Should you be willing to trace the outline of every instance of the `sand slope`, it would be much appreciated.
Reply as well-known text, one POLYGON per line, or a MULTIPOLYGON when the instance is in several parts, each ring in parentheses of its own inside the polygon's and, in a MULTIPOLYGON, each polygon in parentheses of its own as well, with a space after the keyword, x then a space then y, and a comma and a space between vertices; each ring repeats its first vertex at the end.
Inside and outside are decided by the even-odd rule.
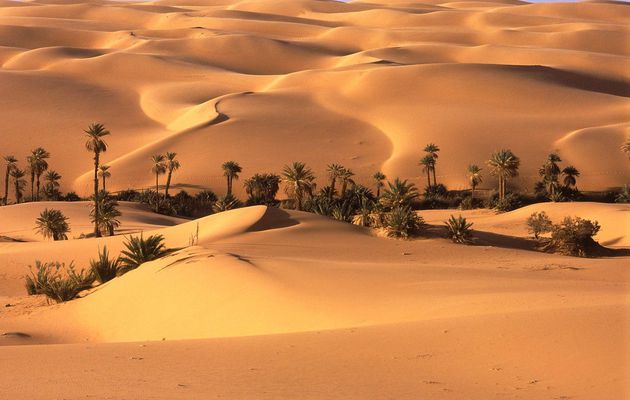
MULTIPOLYGON (((321 177, 327 163, 339 162, 355 170, 359 182, 370 184, 369 176, 381 169, 390 177, 408 178, 425 185, 417 161, 426 142, 438 142, 442 151, 437 172, 439 179, 453 189, 466 187, 465 167, 470 163, 483 164, 493 150, 508 146, 523 159, 522 173, 513 184, 530 189, 546 153, 554 151, 582 171, 579 188, 599 190, 629 182, 630 166, 617 149, 628 132, 628 5, 623 3, 529 4, 520 1, 446 2, 379 1, 369 2, 236 0, 228 1, 165 0, 152 3, 90 2, 3 3, 0 7, 0 87, 13 96, 0 98, 0 118, 3 122, 0 152, 14 154, 23 159, 31 148, 41 145, 52 152, 51 166, 64 175, 64 189, 89 192, 90 155, 83 153, 81 131, 89 122, 102 121, 113 131, 105 161, 112 164, 111 190, 151 186, 149 155, 169 150, 178 152, 184 165, 174 181, 187 189, 208 187, 222 194, 224 185, 219 166, 230 158, 244 165, 244 178, 261 171, 279 171, 284 164, 298 159, 309 163, 321 177), (215 105, 225 117, 216 121, 215 105)), ((488 175, 484 187, 495 185, 488 175)))
MULTIPOLYGON (((264 390, 272 398, 284 398, 298 392, 309 398, 379 398, 384 389, 400 398, 415 398, 419 393, 434 398, 504 398, 510 396, 533 399, 547 396, 614 399, 624 395, 623 375, 628 369, 629 349, 622 328, 628 319, 627 276, 628 256, 589 260, 538 253, 502 245, 502 240, 490 246, 459 246, 440 238, 400 241, 376 237, 367 230, 311 214, 258 207, 241 209, 146 232, 164 234, 170 247, 187 247, 102 286, 86 297, 66 304, 46 306, 41 299, 23 297, 20 278, 33 258, 78 259, 80 265, 95 254, 98 247, 106 245, 114 252, 120 250, 122 236, 43 243, 0 243, 3 279, 0 294, 11 307, 0 308, 0 332, 23 332, 31 337, 0 336, 1 344, 23 345, 0 349, 18 372, 34 354, 52 361, 63 351, 72 351, 73 363, 96 362, 96 370, 135 387, 112 392, 106 381, 94 380, 81 392, 65 392, 71 398, 85 393, 133 397, 137 389, 134 361, 144 372, 168 363, 170 372, 150 398, 201 398, 214 395, 251 399, 264 390), (268 381, 269 373, 282 375, 293 364, 291 374, 309 387, 304 390, 282 377, 268 381), (80 346, 69 344, 42 351, 31 343, 87 343, 80 346), (208 381, 190 370, 196 369, 219 368, 208 381), (199 240, 191 247, 187 246, 189 235, 199 230, 199 240), (120 343, 147 340, 160 342, 144 345, 120 343), (128 362, 124 379, 115 372, 128 362), (191 348, 201 356, 189 360, 191 348), (326 383, 333 373, 338 384, 326 383), (573 365, 571 374, 566 374, 566 363, 573 365), (544 354, 545 364, 534 354, 544 354), (348 389, 335 390, 342 382, 348 389), (341 370, 352 369, 352 377, 341 370)), ((546 209, 553 218, 568 213, 601 220, 604 232, 627 213, 627 206, 592 204, 583 210, 560 204, 546 209)), ((503 234, 524 235, 521 226, 532 207, 500 215, 471 215, 480 231, 494 227, 503 234)), ((152 214, 136 210, 138 220, 146 221, 152 214)), ((428 210, 423 216, 437 221, 442 217, 428 210)), ((21 388, 21 378, 11 384, 10 390, 21 388)), ((26 390, 26 398, 37 398, 37 392, 26 390)))

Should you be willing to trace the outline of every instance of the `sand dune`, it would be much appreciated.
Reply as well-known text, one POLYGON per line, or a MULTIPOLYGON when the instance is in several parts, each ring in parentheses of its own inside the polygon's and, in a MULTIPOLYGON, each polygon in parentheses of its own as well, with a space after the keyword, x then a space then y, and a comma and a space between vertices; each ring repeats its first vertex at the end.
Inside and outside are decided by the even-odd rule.
MULTIPOLYGON (((64 176, 64 190, 89 191, 90 156, 75 157, 82 144, 81 131, 90 121, 103 121, 113 133, 106 161, 113 164, 112 190, 151 185, 147 155, 154 151, 174 150, 186 160, 211 160, 207 162, 189 161, 176 180, 185 186, 205 186, 222 193, 219 165, 229 157, 247 165, 243 177, 262 171, 275 171, 295 159, 307 160, 321 176, 326 163, 340 162, 356 171, 358 181, 367 183, 374 170, 423 183, 417 162, 424 144, 436 141, 443 149, 437 176, 452 189, 466 187, 465 168, 469 163, 482 164, 498 147, 509 147, 523 159, 522 174, 514 184, 530 190, 539 164, 547 152, 554 151, 581 170, 580 189, 597 190, 623 185, 630 177, 630 168, 617 149, 628 129, 628 90, 627 4, 611 2, 568 4, 528 4, 520 1, 436 2, 384 1, 380 2, 292 1, 164 1, 152 3, 74 2, 3 3, 0 9, 0 83, 15 96, 0 103, 0 117, 5 122, 0 147, 23 158, 31 147, 42 145, 53 153, 52 163, 64 176), (222 99, 228 121, 203 127, 214 117, 213 106, 222 99), (331 112, 348 118, 348 123, 330 125, 331 112), (584 164, 584 153, 597 162, 584 164), (33 98, 34 84, 43 95, 33 98), (308 108, 308 117, 294 107, 308 108), (16 145, 12 137, 27 137, 16 145), (252 97, 237 96, 251 91, 252 97), (594 137, 600 145, 590 146, 594 137)), ((495 182, 488 176, 483 185, 491 188, 495 182)))
MULTIPOLYGON (((118 236, 81 239, 91 231, 88 203, 44 202, 0 207, 0 387, 4 396, 27 399, 53 398, 250 399, 621 399, 629 396, 627 381, 630 369, 628 273, 630 238, 628 205, 585 203, 541 203, 499 215, 485 209, 460 212, 475 224, 476 246, 455 245, 431 230, 427 237, 401 241, 380 237, 370 230, 312 214, 260 206, 237 209, 192 221, 158 215, 137 204, 122 202, 118 236), (162 235, 173 252, 62 304, 48 304, 42 296, 25 296, 24 277, 35 260, 73 262, 82 269, 106 246, 113 255, 121 252, 126 235, 139 232, 162 235), (555 222, 568 215, 598 220, 603 228, 595 239, 614 249, 601 259, 574 258, 534 251, 524 221, 534 211, 546 211, 555 222), (34 231, 34 220, 44 208, 59 208, 70 218, 70 241, 46 241, 34 231)), ((580 190, 603 190, 630 182, 630 166, 618 148, 629 133, 628 4, 608 1, 561 4, 531 4, 516 0, 452 1, 385 0, 340 2, 329 0, 162 0, 150 2, 47 0, 24 2, 0 0, 0 117, 0 155, 15 154, 22 164, 30 149, 41 145, 51 152, 50 167, 63 175, 62 189, 87 195, 92 187, 92 155, 85 151, 82 131, 90 122, 103 122, 112 132, 102 161, 112 166, 109 190, 153 187, 150 158, 154 153, 177 152, 183 167, 174 175, 174 190, 209 188, 221 195, 226 190, 220 163, 236 159, 244 168, 241 180, 259 172, 279 172, 285 163, 304 160, 323 179, 327 163, 340 163, 354 170, 358 182, 371 186, 370 176, 379 170, 424 186, 425 177, 417 163, 425 143, 440 144, 437 178, 451 189, 467 188, 466 167, 473 162, 483 166, 492 151, 509 147, 523 160, 519 176, 510 185, 530 190, 547 153, 554 151, 581 171, 580 190)), ((435 227, 459 210, 425 210, 419 214, 435 227)), ((496 185, 486 169, 482 189, 496 185)))
MULTIPOLYGON (((28 345, 38 343, 90 343, 76 352, 78 365, 99 360, 103 350, 152 365, 159 360, 175 367, 186 357, 191 346, 224 367, 219 374, 228 382, 240 382, 256 390, 269 390, 272 398, 284 397, 297 389, 280 378, 277 385, 269 388, 263 379, 239 378, 228 365, 281 371, 284 364, 306 358, 312 366, 300 371, 300 378, 313 384, 323 378, 316 353, 335 354, 327 372, 343 368, 347 359, 357 375, 342 379, 355 390, 342 397, 363 398, 367 376, 379 376, 392 392, 400 391, 400 398, 412 398, 419 393, 436 398, 451 398, 455 393, 474 398, 498 398, 519 394, 523 399, 569 395, 613 399, 624 393, 622 376, 629 349, 619 327, 628 318, 625 280, 628 257, 588 260, 547 254, 503 246, 501 240, 490 246, 459 246, 438 238, 402 242, 373 236, 368 230, 311 214, 259 206, 231 211, 168 227, 156 228, 153 214, 125 205, 126 220, 154 224, 146 234, 161 233, 172 247, 188 246, 187 239, 198 229, 198 243, 142 267, 95 289, 89 296, 65 304, 46 306, 41 299, 22 297, 22 276, 33 259, 47 257, 83 265, 104 245, 117 253, 123 236, 44 243, 0 243, 0 259, 4 265, 0 299, 13 306, 0 309, 0 332, 19 332, 28 336, 0 336, 0 344, 20 345, 20 358, 27 361, 38 348, 28 345), (267 357, 266 366, 244 362, 238 354, 224 358, 233 348, 257 348, 249 357, 267 357), (525 355, 535 348, 545 353, 545 367, 534 357, 525 355), (460 371, 462 354, 477 367, 460 371), (596 363, 611 373, 605 377, 589 367, 596 363), (570 378, 564 369, 568 360, 577 360, 570 378), (402 371, 414 371, 415 384, 407 379, 402 371), (120 344, 147 340, 167 343, 120 344), (355 364, 360 358, 370 363, 363 368, 355 364), (387 371, 392 368, 400 372, 398 379, 387 371), (285 354, 286 345, 298 347, 285 354)), ((553 219, 568 212, 602 221, 603 231, 611 233, 628 211, 626 206, 584 204, 580 209, 559 204, 547 209, 553 219)), ((505 235, 525 235, 522 226, 532 207, 500 215, 469 215, 480 231, 493 229, 505 235)), ((250 398, 246 392, 230 391, 224 383, 214 388, 191 377, 192 396, 227 393, 238 398, 250 398)), ((116 375, 117 361, 97 361, 98 366, 116 375)), ((183 379, 194 363, 169 375, 169 381, 183 379)), ((24 368, 11 347, 4 353, 16 368, 24 368)), ((330 399, 341 394, 323 383, 319 393, 330 399)), ((429 222, 442 223, 436 212, 426 211, 422 213, 429 222)), ((102 393, 107 385, 91 383, 87 392, 102 393)), ((154 398, 174 397, 175 385, 154 398)), ((59 205, 69 214, 81 204, 59 205)), ((5 214, 18 213, 21 206, 9 206, 5 214)), ((42 357, 54 359, 57 353, 45 350, 42 357)), ((69 352, 73 345, 54 348, 69 352)), ((20 221, 11 221, 13 228, 19 228, 20 221)), ((133 371, 124 380, 136 379, 133 371)), ((379 390, 366 397, 377 398, 379 390)))

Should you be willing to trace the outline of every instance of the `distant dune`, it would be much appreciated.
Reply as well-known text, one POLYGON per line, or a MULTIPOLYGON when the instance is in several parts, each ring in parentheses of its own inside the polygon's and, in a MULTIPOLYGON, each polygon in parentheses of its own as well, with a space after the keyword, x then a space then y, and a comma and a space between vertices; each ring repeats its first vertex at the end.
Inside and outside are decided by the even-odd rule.
MULTIPOLYGON (((578 185, 583 190, 600 190, 630 182, 630 168, 618 148, 629 131, 629 5, 617 2, 531 4, 520 1, 354 1, 346 3, 324 0, 168 0, 136 3, 104 1, 100 2, 44 1, 31 2, 3 1, 0 5, 0 87, 11 96, 0 97, 0 149, 23 159, 31 148, 41 145, 53 153, 52 165, 64 176, 64 189, 89 192, 90 155, 83 151, 81 132, 90 122, 101 121, 113 132, 105 161, 113 166, 110 190, 151 186, 149 156, 155 152, 177 151, 184 165, 174 182, 191 191, 203 185, 220 193, 224 190, 219 165, 232 158, 244 166, 244 179, 257 172, 279 171, 285 163, 302 159, 322 176, 326 163, 338 162, 352 169, 363 184, 377 170, 423 183, 418 161, 425 143, 437 142, 442 150, 437 170, 438 178, 454 190, 466 187, 465 167, 470 163, 483 164, 493 150, 510 147, 522 160, 521 176, 512 183, 530 190, 545 155, 554 150, 582 172, 578 185), (217 122, 215 107, 226 116, 217 122)), ((488 176, 483 185, 491 188, 495 182, 488 176)))

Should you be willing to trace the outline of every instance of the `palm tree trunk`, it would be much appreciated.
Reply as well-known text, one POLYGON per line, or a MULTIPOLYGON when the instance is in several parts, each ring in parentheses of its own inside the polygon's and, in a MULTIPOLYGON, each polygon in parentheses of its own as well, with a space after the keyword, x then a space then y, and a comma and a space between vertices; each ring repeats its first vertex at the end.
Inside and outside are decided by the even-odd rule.
POLYGON ((475 185, 472 185, 471 188, 471 200, 474 200, 475 185))
POLYGON ((380 198, 380 186, 377 186, 376 197, 379 198, 380 198))
POLYGON ((165 189, 165 198, 168 198, 168 194, 171 181, 172 174, 172 170, 170 168, 167 177, 167 179, 165 189))
POLYGON ((19 183, 18 179, 15 179, 15 190, 16 204, 19 204, 20 202, 21 196, 19 187, 19 183))
POLYGON ((102 189, 104 193, 106 190, 106 178, 104 175, 102 178, 102 184, 103 182, 102 189))
POLYGON ((8 199, 9 179, 10 175, 10 171, 8 167, 7 167, 6 171, 5 180, 5 191, 3 200, 3 204, 6 205, 7 205, 8 199))
POLYGON ((229 176, 227 176, 227 192, 226 197, 227 197, 231 196, 232 188, 232 184, 231 177, 229 176))
POLYGON ((99 188, 98 179, 98 173, 100 157, 100 153, 96 150, 94 157, 94 214, 95 224, 94 231, 95 237, 101 237, 101 233, 98 225, 99 217, 98 186, 99 188))
POLYGON ((36 200, 39 201, 40 199, 40 174, 37 174, 36 185, 36 200))
POLYGON ((427 175, 428 187, 432 186, 431 185, 430 174, 430 169, 431 168, 427 167, 427 175))
POLYGON ((31 181, 31 201, 35 200, 34 199, 34 185, 35 175, 33 169, 31 172, 31 177, 30 175, 31 181))
POLYGON ((159 212, 159 175, 156 171, 156 204, 155 209, 156 213, 159 212))
POLYGON ((436 171, 435 167, 432 167, 433 178, 434 184, 435 185, 437 185, 436 176, 436 171))
POLYGON ((336 178, 332 178, 331 183, 331 190, 329 196, 329 200, 332 201, 335 189, 336 183, 336 178))

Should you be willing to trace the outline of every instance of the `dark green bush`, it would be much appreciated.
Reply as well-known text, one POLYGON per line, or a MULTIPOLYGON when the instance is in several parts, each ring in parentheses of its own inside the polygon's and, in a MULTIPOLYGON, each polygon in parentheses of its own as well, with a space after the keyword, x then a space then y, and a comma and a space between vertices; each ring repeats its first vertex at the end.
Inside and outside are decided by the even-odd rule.
POLYGON ((551 232, 553 226, 552 222, 546 213, 544 211, 540 212, 535 212, 530 215, 527 220, 528 232, 534 235, 534 236, 538 240, 541 234, 551 232))
POLYGON ((169 254, 172 250, 165 248, 164 239, 162 235, 152 235, 145 239, 142 234, 139 236, 129 236, 124 244, 126 249, 121 252, 119 272, 122 274, 139 267, 143 263, 157 259, 169 254))
POLYGON ((394 208, 385 215, 383 224, 388 236, 400 238, 407 238, 420 232, 424 227, 424 220, 416 214, 416 212, 407 206, 399 206, 394 208))
POLYGON ((472 228, 473 223, 468 223, 465 217, 464 219, 461 215, 456 218, 451 214, 449 220, 445 221, 445 225, 447 229, 447 237, 451 239, 455 243, 467 244, 471 243, 472 233, 471 226, 472 228))
POLYGON ((29 295, 42 294, 57 302, 62 302, 69 301, 75 298, 80 292, 91 288, 94 281, 94 277, 90 271, 81 270, 77 272, 72 262, 67 268, 65 264, 57 262, 43 263, 36 261, 35 268, 31 267, 30 275, 25 276, 25 286, 29 295))
POLYGON ((551 232, 551 239, 546 247, 547 249, 556 251, 566 255, 581 256, 581 257, 593 255, 600 246, 593 238, 600 230, 599 222, 584 219, 577 217, 565 217, 560 224, 553 225, 551 232))
POLYGON ((121 263, 119 258, 111 259, 110 260, 109 253, 106 246, 101 252, 99 249, 99 255, 97 260, 90 260, 90 268, 93 275, 96 281, 100 283, 104 283, 109 281, 113 279, 118 275, 121 263))

